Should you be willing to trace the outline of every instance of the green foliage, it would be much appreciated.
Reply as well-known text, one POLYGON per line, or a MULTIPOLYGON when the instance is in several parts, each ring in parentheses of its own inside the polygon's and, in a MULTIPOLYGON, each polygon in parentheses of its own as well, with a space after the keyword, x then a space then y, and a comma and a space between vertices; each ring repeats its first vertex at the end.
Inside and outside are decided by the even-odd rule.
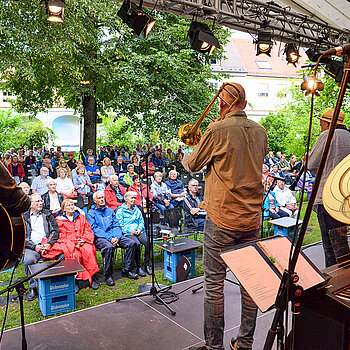
POLYGON ((15 114, 11 111, 0 111, 0 128, 2 131, 0 134, 1 151, 3 152, 12 147, 16 149, 21 148, 25 145, 28 145, 30 149, 34 146, 41 147, 44 145, 49 143, 49 141, 54 139, 54 133, 52 129, 47 128, 40 122, 30 122, 26 116, 15 114))
MULTIPOLYGON (((295 154, 299 158, 305 154, 310 121, 311 97, 306 97, 299 84, 292 83, 292 86, 285 91, 288 98, 288 102, 280 105, 277 113, 272 113, 260 122, 267 130, 269 138, 269 150, 275 151, 281 151, 289 155, 295 154), (282 124, 276 121, 279 120, 282 124)), ((325 85, 324 90, 320 92, 320 96, 314 98, 314 109, 311 132, 311 148, 320 134, 319 120, 316 117, 328 109, 335 107, 339 91, 339 88, 333 79, 326 75, 321 78, 325 85)), ((350 126, 350 105, 349 103, 350 93, 347 92, 344 99, 341 110, 346 114, 345 125, 350 126)), ((308 71, 300 71, 300 75, 308 75, 308 71)))
MULTIPOLYGON (((92 96, 95 100, 98 113, 105 115, 112 110, 118 118, 126 118, 127 133, 137 135, 141 129, 144 136, 150 138, 155 130, 159 130, 163 140, 169 140, 176 135, 178 126, 192 118, 196 119, 214 94, 214 87, 209 81, 213 76, 210 67, 209 58, 191 50, 186 36, 189 26, 190 20, 164 12, 151 12, 157 21, 154 28, 145 40, 139 40, 117 15, 120 3, 108 0, 67 0, 64 24, 48 24, 43 4, 35 0, 23 2, 0 0, 1 15, 0 20, 0 59, 2 63, 0 72, 5 89, 17 96, 13 106, 18 110, 35 114, 56 104, 76 109, 81 108, 81 96, 92 96), (80 81, 88 81, 90 84, 82 85, 80 81)), ((223 47, 227 40, 228 30, 218 26, 215 33, 223 47)), ((222 49, 216 51, 213 58, 221 59, 223 53, 222 49)), ((94 127, 94 123, 85 123, 85 128, 94 127)))

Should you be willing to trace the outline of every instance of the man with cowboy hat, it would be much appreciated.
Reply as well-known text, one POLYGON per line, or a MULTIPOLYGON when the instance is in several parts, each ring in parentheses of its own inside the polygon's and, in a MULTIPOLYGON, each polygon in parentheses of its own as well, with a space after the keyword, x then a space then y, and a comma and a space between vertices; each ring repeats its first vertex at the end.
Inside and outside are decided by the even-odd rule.
MULTIPOLYGON (((322 194, 326 180, 332 171, 346 156, 350 154, 350 133, 343 122, 345 116, 343 112, 340 111, 332 142, 324 169, 315 201, 315 206, 314 208, 317 214, 322 237, 323 246, 325 257, 325 263, 326 267, 336 264, 336 257, 329 234, 329 230, 343 226, 344 224, 331 217, 325 209, 322 199, 322 194)), ((313 147, 309 157, 308 171, 316 172, 319 166, 330 125, 333 115, 335 109, 329 109, 321 115, 317 117, 320 121, 321 133, 313 147)))

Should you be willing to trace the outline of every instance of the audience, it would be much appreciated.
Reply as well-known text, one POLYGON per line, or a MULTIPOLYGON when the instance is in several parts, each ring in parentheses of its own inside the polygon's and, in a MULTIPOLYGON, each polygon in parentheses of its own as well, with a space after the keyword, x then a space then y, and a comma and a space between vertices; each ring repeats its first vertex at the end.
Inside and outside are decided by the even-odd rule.
POLYGON ((118 155, 117 162, 115 165, 115 172, 120 175, 121 174, 125 174, 127 171, 127 166, 123 161, 123 157, 118 155))
POLYGON ((66 171, 66 175, 69 179, 73 180, 73 178, 71 170, 67 163, 68 162, 64 159, 60 159, 59 162, 59 166, 57 168, 57 174, 58 174, 60 169, 65 169, 66 171))
POLYGON ((93 186, 88 175, 85 174, 85 166, 81 165, 77 167, 77 176, 74 177, 73 182, 74 187, 78 194, 82 194, 85 195, 89 194, 93 192, 93 186))
POLYGON ((31 190, 29 185, 26 182, 22 182, 19 184, 19 188, 20 186, 22 190, 25 194, 30 195, 30 190, 31 190))
MULTIPOLYGON (((95 237, 90 225, 84 215, 80 214, 75 208, 73 200, 69 199, 65 199, 62 204, 61 209, 56 218, 59 229, 59 240, 64 239, 66 246, 64 254, 66 259, 76 259, 82 266, 85 270, 77 273, 76 280, 88 280, 91 288, 95 290, 99 288, 96 280, 95 275, 99 270, 96 257, 96 250, 94 244, 94 239, 95 237)), ((79 286, 76 282, 75 290, 76 294, 79 290, 79 286)))
POLYGON ((277 185, 274 189, 274 194, 275 192, 277 202, 280 204, 282 210, 287 213, 291 218, 292 216, 296 218, 298 214, 298 208, 296 204, 296 199, 291 190, 285 186, 285 181, 279 180, 278 179, 277 184, 277 185))
POLYGON ((143 170, 139 162, 139 158, 136 156, 132 156, 131 159, 131 163, 134 167, 134 172, 140 176, 143 175, 143 170))
POLYGON ((35 165, 36 163, 36 157, 34 155, 34 151, 32 150, 30 150, 28 155, 26 156, 25 161, 25 165, 31 165, 31 164, 35 165))
POLYGON ((138 207, 143 211, 143 208, 146 208, 146 202, 147 194, 149 194, 149 200, 153 202, 153 197, 149 188, 147 190, 147 185, 143 183, 141 183, 140 177, 136 174, 135 174, 133 179, 134 181, 132 185, 130 186, 128 190, 131 191, 135 192, 137 194, 135 204, 138 207))
POLYGON ((265 158, 264 163, 265 164, 267 165, 269 169, 273 167, 272 166, 278 162, 277 158, 275 158, 273 152, 269 152, 267 157, 265 158))
MULTIPOLYGON (((25 225, 26 237, 23 261, 25 274, 27 276, 31 274, 28 266, 34 264, 46 254, 49 252, 53 244, 58 240, 59 232, 57 223, 53 215, 48 211, 43 208, 43 201, 41 197, 38 193, 34 193, 31 197, 31 206, 29 210, 22 215, 25 225)), ((29 281, 30 290, 27 299, 31 301, 35 299, 37 295, 37 282, 33 277, 29 281)), ((57 258, 61 260, 64 260, 64 255, 60 254, 57 258)))
POLYGON ((121 179, 120 181, 122 185, 126 188, 127 188, 133 184, 133 178, 135 174, 134 171, 134 167, 132 164, 128 164, 127 169, 127 173, 123 176, 119 178, 121 179))
POLYGON ((72 153, 68 153, 68 159, 67 163, 70 169, 72 170, 76 168, 77 166, 76 160, 74 158, 74 154, 72 153))
POLYGON ((151 160, 155 167, 160 169, 160 171, 165 167, 165 163, 162 158, 161 153, 158 149, 157 151, 155 151, 154 155, 151 160))
POLYGON ((93 151, 92 149, 88 149, 87 152, 87 154, 85 158, 85 165, 89 165, 88 160, 88 159, 91 155, 94 159, 94 164, 98 165, 97 164, 97 159, 95 155, 93 155, 93 151))
POLYGON ((112 274, 113 272, 113 266, 112 264, 115 248, 119 247, 126 250, 125 251, 122 275, 133 279, 137 278, 138 275, 132 271, 134 263, 135 253, 137 248, 135 242, 122 234, 122 231, 119 223, 114 211, 106 206, 104 193, 100 191, 96 191, 93 196, 94 204, 88 213, 87 219, 90 224, 95 236, 94 242, 96 249, 100 251, 102 255, 104 263, 104 271, 106 284, 109 286, 115 285, 112 274))
POLYGON ((181 153, 177 153, 175 157, 175 161, 169 164, 181 175, 186 174, 187 172, 183 166, 182 164, 183 154, 181 153))
POLYGON ((90 156, 88 158, 88 164, 85 168, 90 179, 91 183, 95 184, 101 180, 100 171, 98 165, 94 164, 95 160, 94 157, 90 156))
POLYGON ((186 188, 185 190, 184 185, 181 180, 177 179, 177 173, 174 169, 169 172, 169 177, 167 181, 165 183, 168 187, 170 189, 171 195, 171 204, 175 207, 183 206, 182 205, 183 201, 187 193, 186 188))
POLYGON ((11 158, 11 162, 9 163, 7 168, 10 173, 15 180, 17 184, 21 183, 22 182, 25 175, 25 172, 22 164, 18 162, 18 157, 17 155, 13 155, 11 158))
POLYGON ((52 165, 51 160, 47 158, 45 158, 42 163, 42 167, 45 167, 49 169, 49 176, 54 179, 58 178, 57 177, 57 171, 55 167, 53 166, 52 165))
POLYGON ((124 196, 125 203, 119 208, 116 214, 119 222, 122 229, 123 236, 124 236, 134 241, 136 245, 136 248, 134 257, 136 264, 136 271, 138 275, 142 277, 146 276, 145 270, 148 274, 152 274, 152 271, 149 265, 150 257, 150 252, 149 241, 146 235, 143 217, 141 212, 135 204, 137 193, 132 191, 128 191, 124 196), (140 246, 141 244, 145 246, 144 257, 144 271, 141 267, 141 251, 140 246))
MULTIPOLYGON (((151 154, 148 158, 148 175, 150 176, 154 174, 156 170, 156 168, 152 161, 151 160, 151 154)), ((141 166, 145 175, 147 174, 146 163, 146 161, 143 161, 141 164, 141 166)))
POLYGON ((48 192, 47 192, 42 196, 43 202, 43 208, 50 211, 53 215, 57 214, 60 209, 61 211, 61 206, 64 199, 64 196, 56 190, 57 188, 56 181, 53 179, 49 179, 47 182, 48 192))
POLYGON ((57 186, 57 191, 66 197, 68 197, 72 196, 74 192, 74 188, 73 181, 68 177, 67 176, 67 171, 65 167, 63 167, 58 169, 58 178, 55 179, 57 186))
POLYGON ((45 194, 48 190, 47 183, 50 178, 52 177, 48 176, 49 172, 49 169, 45 167, 42 167, 40 170, 40 175, 34 178, 31 188, 33 193, 37 193, 40 195, 41 195, 45 194))
POLYGON ((126 192, 126 189, 119 183, 117 175, 111 175, 110 179, 110 183, 106 188, 104 191, 105 197, 106 205, 113 210, 114 210, 121 206, 124 200, 124 196, 126 192))
POLYGON ((280 205, 277 200, 275 193, 271 190, 270 192, 270 182, 266 180, 264 187, 265 191, 264 194, 264 198, 265 198, 263 206, 264 214, 264 218, 269 218, 276 219, 289 216, 290 215, 281 209, 280 210, 280 205))
POLYGON ((154 205, 160 210, 162 215, 164 215, 164 210, 167 209, 171 209, 175 207, 171 204, 171 192, 167 186, 163 181, 162 183, 162 176, 163 176, 161 172, 157 172, 153 175, 155 180, 152 184, 151 187, 151 193, 153 197, 154 205))
POLYGON ((101 178, 104 183, 108 183, 110 181, 110 177, 115 174, 115 170, 113 166, 112 167, 110 158, 106 157, 103 160, 103 165, 101 168, 101 178))
POLYGON ((203 232, 206 214, 205 210, 199 208, 199 204, 203 201, 203 197, 198 194, 198 181, 195 179, 191 179, 188 184, 188 193, 184 199, 183 207, 184 213, 184 222, 185 228, 194 229, 203 232))

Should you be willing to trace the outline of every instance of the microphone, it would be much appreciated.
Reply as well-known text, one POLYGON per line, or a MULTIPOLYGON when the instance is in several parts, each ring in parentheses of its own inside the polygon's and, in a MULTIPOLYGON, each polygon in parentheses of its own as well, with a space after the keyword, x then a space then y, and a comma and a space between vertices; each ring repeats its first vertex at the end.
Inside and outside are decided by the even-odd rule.
POLYGON ((343 55, 350 54, 350 44, 344 44, 346 45, 336 47, 334 48, 328 49, 328 50, 323 52, 322 55, 324 57, 326 57, 334 55, 339 55, 337 56, 343 55))
POLYGON ((281 181, 285 181, 285 178, 280 177, 272 175, 272 177, 276 180, 274 181, 280 180, 281 181))

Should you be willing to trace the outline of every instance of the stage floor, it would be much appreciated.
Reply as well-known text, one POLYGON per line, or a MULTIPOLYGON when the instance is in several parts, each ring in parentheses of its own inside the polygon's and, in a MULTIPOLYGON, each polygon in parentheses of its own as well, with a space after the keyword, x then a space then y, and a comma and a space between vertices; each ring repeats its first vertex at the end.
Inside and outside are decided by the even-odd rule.
MULTIPOLYGON (((179 300, 169 305, 176 311, 176 316, 172 316, 164 306, 156 304, 152 296, 117 302, 111 302, 87 309, 67 314, 25 326, 28 348, 32 350, 79 349, 87 350, 91 349, 156 350, 184 350, 193 345, 203 345, 203 290, 199 290, 195 295, 190 289, 179 295, 179 300)), ((225 349, 230 350, 229 342, 232 337, 236 336, 240 322, 240 298, 239 287, 229 282, 225 282, 225 349)), ((267 332, 272 322, 274 311, 270 311, 263 314, 259 312, 255 335, 254 350, 262 350, 267 332)), ((2 350, 21 349, 21 335, 20 328, 5 331, 1 346, 2 350)), ((309 257, 320 269, 324 269, 322 245, 317 245, 306 248, 305 252, 309 257)), ((180 283, 174 284, 171 290, 178 293, 192 285, 202 281, 203 276, 180 283)), ((234 279, 233 275, 229 273, 228 278, 234 279)))

